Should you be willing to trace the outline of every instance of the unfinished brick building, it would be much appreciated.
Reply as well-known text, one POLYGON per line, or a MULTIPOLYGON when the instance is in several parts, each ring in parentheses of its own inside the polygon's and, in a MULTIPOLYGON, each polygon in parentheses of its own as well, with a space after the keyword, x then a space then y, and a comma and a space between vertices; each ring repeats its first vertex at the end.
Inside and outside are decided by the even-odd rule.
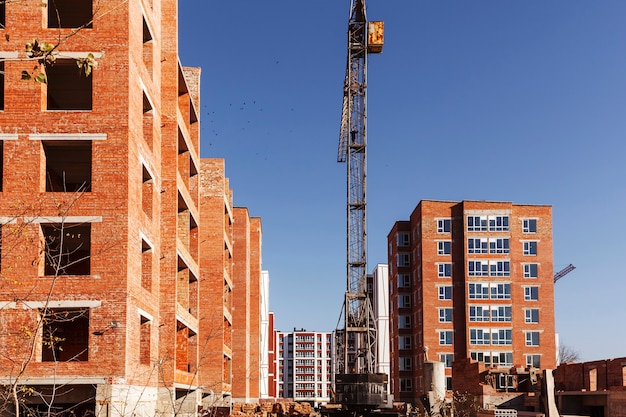
POLYGON ((472 383, 491 384, 495 392, 526 390, 521 381, 529 379, 530 369, 554 369, 556 362, 551 206, 521 205, 505 202, 465 201, 460 202, 421 201, 410 216, 410 220, 396 222, 388 236, 389 249, 391 360, 391 388, 396 401, 419 402, 419 396, 431 389, 424 384, 424 360, 444 362, 448 390, 475 392, 472 383), (463 367, 456 372, 456 363, 463 367), (472 368, 465 364, 476 363, 472 368))
MULTIPOLYGON (((0 381, 8 393, 15 385, 22 409, 31 413, 71 411, 77 415, 196 415, 198 408, 229 404, 233 387, 233 296, 235 282, 232 195, 223 173, 223 161, 200 161, 199 139, 199 69, 182 67, 178 59, 177 0, 56 0, 43 7, 32 1, 2 2, 0 29, 3 33, 0 126, 0 222, 2 226, 0 302, 0 381), (14 59, 26 57, 23 44, 34 39, 49 42, 62 39, 55 52, 56 62, 45 67, 47 83, 22 80, 22 71, 31 71, 34 63, 14 59), (91 74, 79 74, 77 60, 92 54, 98 62, 91 74)), ((250 261, 252 275, 260 272, 260 219, 254 219, 250 261)), ((253 318, 242 331, 255 337, 253 318)), ((0 410, 2 414, 16 414, 9 405, 0 410)), ((237 305, 237 315, 247 307, 237 305)), ((245 393, 259 397, 252 388, 245 393)))

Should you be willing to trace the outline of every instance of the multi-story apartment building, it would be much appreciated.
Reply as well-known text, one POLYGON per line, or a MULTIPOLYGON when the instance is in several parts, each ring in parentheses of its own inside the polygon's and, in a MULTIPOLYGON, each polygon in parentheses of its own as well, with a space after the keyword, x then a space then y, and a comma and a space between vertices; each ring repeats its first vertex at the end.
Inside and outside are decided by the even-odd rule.
POLYGON ((278 374, 276 379, 277 387, 278 398, 290 398, 296 401, 309 402, 315 406, 330 401, 331 381, 332 332, 318 332, 294 329, 294 332, 276 332, 277 340, 275 345, 278 349, 277 362, 277 368, 278 374))
MULTIPOLYGON (((1 50, 0 165, 1 282, 0 290, 0 394, 13 391, 19 396, 20 415, 69 411, 76 415, 196 415, 199 407, 229 404, 231 394, 239 399, 258 398, 258 365, 259 349, 259 292, 261 248, 260 220, 232 207, 232 195, 220 160, 200 160, 199 69, 182 67, 178 57, 177 0, 56 0, 42 7, 31 2, 1 2, 0 29, 6 36, 1 50), (54 51, 55 62, 41 65, 25 60, 25 42, 60 42, 54 51), (21 79, 34 68, 46 73, 46 83, 21 79), (88 74, 78 69, 77 62, 94 57, 98 65, 88 74), (246 385, 248 378, 257 380, 256 384, 246 385)), ((0 413, 17 414, 15 408, 0 413)))
POLYGON ((414 401, 429 388, 424 386, 423 364, 425 360, 444 362, 448 390, 466 386, 465 378, 475 380, 465 373, 453 374, 453 362, 478 361, 481 370, 501 371, 495 382, 496 388, 512 389, 514 384, 507 370, 531 368, 554 369, 556 360, 551 206, 521 205, 505 202, 465 201, 459 202, 421 201, 410 216, 410 221, 397 221, 388 235, 388 255, 390 274, 392 392, 398 401, 414 401))

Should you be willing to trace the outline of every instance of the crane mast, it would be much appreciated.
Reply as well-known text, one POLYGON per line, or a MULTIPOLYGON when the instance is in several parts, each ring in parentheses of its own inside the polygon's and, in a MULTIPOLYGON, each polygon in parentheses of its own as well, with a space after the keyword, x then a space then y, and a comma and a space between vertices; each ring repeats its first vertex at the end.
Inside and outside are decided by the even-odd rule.
POLYGON ((367 288, 367 276, 366 155, 367 54, 382 52, 383 28, 382 22, 367 22, 365 0, 351 0, 350 15, 348 29, 348 55, 343 94, 343 101, 337 162, 347 162, 347 236, 346 289, 341 322, 343 328, 337 328, 335 342, 335 392, 340 402, 354 407, 375 408, 385 403, 387 394, 387 375, 376 373, 376 345, 377 329, 371 301, 367 288))

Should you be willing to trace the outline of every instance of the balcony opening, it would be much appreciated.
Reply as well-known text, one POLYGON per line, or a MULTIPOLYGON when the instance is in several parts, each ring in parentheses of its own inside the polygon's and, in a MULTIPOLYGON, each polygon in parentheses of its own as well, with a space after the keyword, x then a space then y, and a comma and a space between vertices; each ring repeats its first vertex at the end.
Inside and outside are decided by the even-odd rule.
POLYGON ((44 141, 42 144, 46 161, 46 192, 91 192, 92 153, 92 145, 91 141, 44 141))
POLYGON ((42 311, 43 330, 42 333, 42 362, 88 361, 89 323, 89 309, 59 309, 55 308, 42 311))
POLYGON ((6 23, 6 1, 2 1, 0 4, 0 29, 5 29, 6 23))
POLYGON ((75 60, 69 59, 58 59, 55 63, 46 67, 47 89, 47 110, 92 110, 92 74, 85 75, 77 65, 75 60))
POLYGON ((93 24, 92 0, 48 0, 47 5, 48 28, 92 28, 93 24))
POLYGON ((150 365, 151 337, 151 321, 146 317, 140 315, 140 350, 139 355, 140 359, 140 363, 146 365, 150 365))
POLYGON ((153 250, 149 243, 145 240, 142 239, 142 243, 141 266, 142 271, 141 284, 144 289, 151 291, 152 277, 153 250))
POLYGON ((143 21, 143 45, 142 49, 143 61, 148 73, 152 77, 153 75, 153 58, 154 43, 153 38, 146 20, 144 16, 143 21))
POLYGON ((149 172, 144 165, 142 168, 142 208, 147 217, 151 219, 152 217, 153 206, 154 192, 154 182, 149 172))
POLYGON ((43 236, 44 276, 71 275, 90 275, 91 239, 91 224, 77 224, 65 223, 63 224, 41 224, 41 228, 43 236))

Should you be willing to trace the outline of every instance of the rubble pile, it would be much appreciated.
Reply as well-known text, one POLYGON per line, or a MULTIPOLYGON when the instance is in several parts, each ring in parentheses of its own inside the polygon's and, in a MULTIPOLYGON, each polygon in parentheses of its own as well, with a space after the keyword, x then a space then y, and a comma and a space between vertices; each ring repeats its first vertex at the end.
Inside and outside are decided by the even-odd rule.
POLYGON ((235 403, 232 408, 231 417, 307 417, 317 415, 311 404, 305 402, 283 401, 279 401, 275 402, 249 403, 235 403))

